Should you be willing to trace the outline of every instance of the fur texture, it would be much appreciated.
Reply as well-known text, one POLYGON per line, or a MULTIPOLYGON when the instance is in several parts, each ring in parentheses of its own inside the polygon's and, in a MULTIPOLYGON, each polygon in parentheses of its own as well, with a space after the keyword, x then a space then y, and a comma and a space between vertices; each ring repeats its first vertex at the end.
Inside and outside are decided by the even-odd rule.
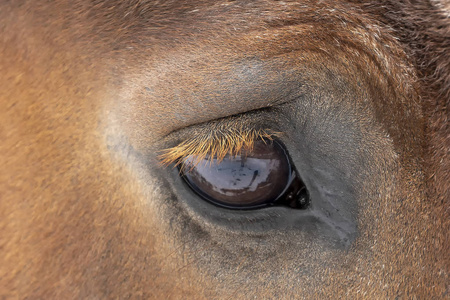
POLYGON ((0 299, 202 299, 264 298, 345 299, 438 299, 448 297, 449 248, 450 138, 450 27, 448 3, 424 0, 319 1, 305 0, 98 0, 0 1, 0 153, 0 299), (216 209, 194 199, 173 173, 159 163, 182 162, 187 155, 224 155, 250 148, 256 139, 270 139, 276 136, 283 140, 308 187, 316 191, 315 197, 338 206, 309 215, 279 209, 240 213, 216 209), (347 248, 340 244, 339 217, 356 223, 357 235, 347 248), (230 117, 261 109, 268 110, 254 118, 263 126, 254 127, 230 117), (327 225, 338 230, 317 231, 327 225))

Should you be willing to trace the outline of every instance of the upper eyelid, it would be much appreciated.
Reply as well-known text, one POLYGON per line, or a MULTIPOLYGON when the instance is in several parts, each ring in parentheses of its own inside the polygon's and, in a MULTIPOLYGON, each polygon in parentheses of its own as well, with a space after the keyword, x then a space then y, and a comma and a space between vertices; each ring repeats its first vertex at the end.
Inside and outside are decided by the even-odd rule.
POLYGON ((276 137, 281 137, 283 133, 277 130, 278 126, 277 118, 271 115, 278 113, 273 107, 256 110, 203 123, 194 126, 194 131, 190 126, 182 130, 187 129, 188 133, 186 138, 174 146, 161 150, 158 158, 163 165, 176 164, 180 163, 182 159, 190 155, 196 155, 199 159, 203 158, 207 155, 211 157, 215 156, 216 158, 221 159, 227 154, 238 154, 242 149, 250 150, 256 140, 271 140, 276 137))

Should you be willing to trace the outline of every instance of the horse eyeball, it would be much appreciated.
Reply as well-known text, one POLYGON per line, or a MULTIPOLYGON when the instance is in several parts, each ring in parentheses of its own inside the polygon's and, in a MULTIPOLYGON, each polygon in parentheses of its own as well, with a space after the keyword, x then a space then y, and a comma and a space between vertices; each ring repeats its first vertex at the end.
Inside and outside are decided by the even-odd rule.
POLYGON ((275 141, 255 141, 252 151, 247 151, 235 156, 227 155, 221 161, 216 158, 206 157, 200 160, 195 156, 186 157, 181 171, 181 175, 190 187, 202 198, 219 206, 235 209, 252 209, 277 204, 282 204, 288 201, 287 205, 293 207, 292 197, 297 194, 290 185, 295 181, 295 190, 304 189, 304 185, 298 187, 298 180, 295 171, 291 165, 287 152, 281 144, 275 141))

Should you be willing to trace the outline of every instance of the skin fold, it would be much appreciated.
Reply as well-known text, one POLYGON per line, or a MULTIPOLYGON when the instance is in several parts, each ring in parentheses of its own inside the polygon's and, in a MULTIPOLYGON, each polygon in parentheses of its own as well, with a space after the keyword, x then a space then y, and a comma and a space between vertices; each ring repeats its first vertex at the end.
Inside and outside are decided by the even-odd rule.
POLYGON ((105 1, 16 1, 0 1, 0 284, 0 299, 423 299, 443 299, 448 297, 449 245, 449 174, 450 24, 448 3, 436 1, 275 1, 143 0, 105 1), (202 154, 202 145, 215 146, 221 138, 232 146, 213 153, 236 151, 239 139, 250 143, 259 137, 255 132, 270 133, 283 144, 309 191, 312 207, 303 211, 280 207, 243 211, 224 209, 202 200, 183 182, 174 164, 186 154, 202 154), (160 156, 189 143, 194 147, 168 156, 160 156))

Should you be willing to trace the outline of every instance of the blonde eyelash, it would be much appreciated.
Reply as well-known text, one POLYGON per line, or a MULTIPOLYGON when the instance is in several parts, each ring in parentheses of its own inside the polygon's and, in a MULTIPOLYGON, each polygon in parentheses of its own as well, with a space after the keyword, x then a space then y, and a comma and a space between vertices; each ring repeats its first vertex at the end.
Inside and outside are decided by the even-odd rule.
POLYGON ((243 151, 248 152, 252 150, 254 144, 257 140, 270 141, 276 136, 280 136, 280 132, 274 132, 267 129, 245 129, 242 127, 235 129, 214 128, 217 130, 203 130, 208 132, 199 134, 195 137, 181 143, 174 147, 163 150, 161 155, 157 156, 164 167, 174 163, 176 167, 180 164, 182 169, 186 158, 190 156, 195 156, 194 166, 206 158, 211 161, 215 159, 220 162, 228 155, 235 156, 243 151))

